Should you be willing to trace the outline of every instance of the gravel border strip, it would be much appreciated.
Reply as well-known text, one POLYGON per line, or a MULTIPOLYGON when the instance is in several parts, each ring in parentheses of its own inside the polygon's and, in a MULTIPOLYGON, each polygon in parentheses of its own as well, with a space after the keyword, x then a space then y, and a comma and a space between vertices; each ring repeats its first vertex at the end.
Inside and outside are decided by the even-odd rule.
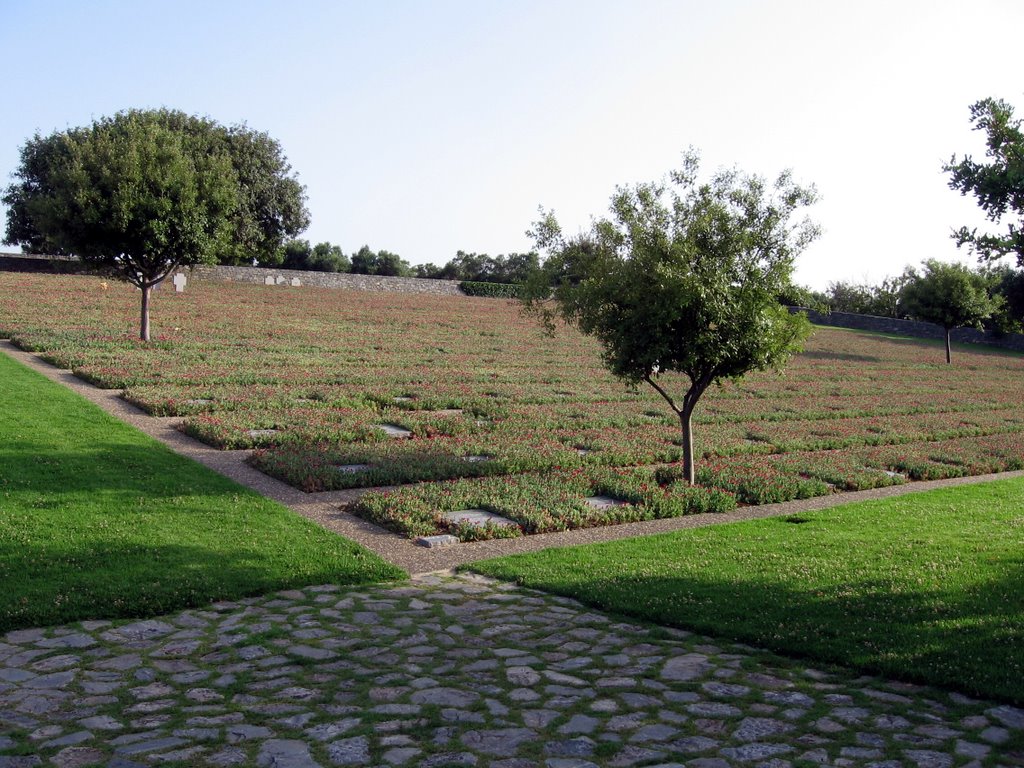
POLYGON ((930 481, 911 482, 901 485, 766 505, 736 508, 733 512, 705 514, 504 539, 459 544, 451 547, 428 549, 344 511, 338 506, 355 500, 368 489, 307 494, 262 473, 245 463, 249 450, 225 451, 210 447, 178 431, 179 417, 154 417, 122 399, 118 390, 101 389, 16 347, 9 340, 0 340, 0 351, 53 381, 63 385, 99 406, 108 413, 158 440, 179 454, 188 457, 241 484, 288 507, 297 513, 340 535, 357 542, 413 575, 449 570, 475 560, 536 551, 549 548, 587 544, 694 528, 730 522, 759 519, 830 508, 858 501, 896 497, 912 493, 1024 476, 1024 470, 1004 473, 930 481))

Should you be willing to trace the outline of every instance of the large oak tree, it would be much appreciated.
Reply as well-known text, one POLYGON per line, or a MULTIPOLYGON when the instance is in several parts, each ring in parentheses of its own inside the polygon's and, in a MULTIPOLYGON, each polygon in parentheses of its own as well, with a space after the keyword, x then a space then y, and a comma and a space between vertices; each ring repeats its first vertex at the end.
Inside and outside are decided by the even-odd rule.
POLYGON ((818 230, 807 218, 793 221, 799 210, 815 201, 814 188, 801 187, 785 172, 774 183, 734 170, 721 170, 706 182, 698 181, 699 157, 691 151, 666 183, 653 183, 618 189, 611 201, 610 217, 595 221, 588 231, 566 240, 553 213, 547 212, 530 232, 547 258, 527 286, 525 306, 552 328, 557 317, 600 341, 606 366, 629 384, 646 383, 661 395, 680 419, 684 477, 693 484, 695 477, 691 417, 700 398, 713 383, 741 377, 750 371, 777 367, 799 350, 811 327, 805 316, 791 314, 777 299, 789 287, 794 257, 817 236, 818 230), (689 384, 674 392, 664 373, 683 373, 689 384))

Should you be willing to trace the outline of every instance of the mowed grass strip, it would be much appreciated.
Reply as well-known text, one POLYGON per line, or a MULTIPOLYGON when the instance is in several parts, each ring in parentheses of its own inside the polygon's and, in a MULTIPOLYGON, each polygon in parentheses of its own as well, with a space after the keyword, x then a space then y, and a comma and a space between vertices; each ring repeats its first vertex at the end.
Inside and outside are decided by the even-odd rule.
POLYGON ((0 631, 93 618, 144 616, 283 588, 322 583, 354 584, 401 578, 406 575, 358 545, 329 532, 262 497, 173 452, 62 387, 0 353, 0 631))
POLYGON ((800 657, 842 664, 907 680, 937 684, 967 693, 1024 702, 1024 479, 1018 478, 855 504, 782 518, 713 526, 671 534, 541 552, 473 563, 470 570, 578 599, 601 609, 750 643, 800 657))

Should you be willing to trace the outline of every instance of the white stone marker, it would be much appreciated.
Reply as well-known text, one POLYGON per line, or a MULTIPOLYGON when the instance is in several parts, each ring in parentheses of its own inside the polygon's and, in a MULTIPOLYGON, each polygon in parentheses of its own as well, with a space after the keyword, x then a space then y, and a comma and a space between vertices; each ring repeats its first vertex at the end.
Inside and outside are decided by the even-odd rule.
POLYGON ((301 286, 301 282, 299 278, 295 277, 294 276, 291 280, 290 285, 293 287, 299 287, 301 286))
POLYGON ((268 275, 264 280, 264 284, 269 286, 274 285, 275 285, 275 281, 273 277, 268 275))
POLYGON ((172 280, 176 291, 179 293, 183 292, 187 283, 187 276, 183 273, 180 272, 175 274, 172 280))

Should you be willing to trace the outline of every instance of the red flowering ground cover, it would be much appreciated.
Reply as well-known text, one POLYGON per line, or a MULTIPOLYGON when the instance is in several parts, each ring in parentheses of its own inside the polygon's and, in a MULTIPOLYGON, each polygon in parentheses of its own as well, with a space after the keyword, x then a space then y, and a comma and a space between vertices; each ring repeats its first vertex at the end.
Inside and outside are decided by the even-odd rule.
MULTIPOLYGON (((629 389, 603 369, 595 343, 566 328, 549 339, 509 301, 268 286, 192 283, 182 295, 163 287, 154 301, 154 342, 136 341, 137 294, 127 286, 90 277, 0 273, 0 335, 102 387, 123 389, 125 398, 154 414, 185 416, 182 430, 218 448, 254 448, 253 465, 306 491, 405 484, 399 491, 366 494, 353 511, 412 536, 449 530, 464 538, 537 532, 712 510, 933 478, 1002 471, 1024 467, 1024 357, 980 348, 963 350, 950 368, 934 343, 820 328, 784 372, 755 374, 707 393, 695 416, 700 489, 684 488, 669 465, 679 459, 678 423, 654 391, 629 389), (478 506, 511 517, 515 529, 451 527, 441 512, 478 506), (381 424, 409 430, 405 439, 388 437, 381 424), (595 507, 586 497, 611 496, 618 504, 595 507)), ((678 390, 684 383, 667 374, 662 382, 678 390)))

